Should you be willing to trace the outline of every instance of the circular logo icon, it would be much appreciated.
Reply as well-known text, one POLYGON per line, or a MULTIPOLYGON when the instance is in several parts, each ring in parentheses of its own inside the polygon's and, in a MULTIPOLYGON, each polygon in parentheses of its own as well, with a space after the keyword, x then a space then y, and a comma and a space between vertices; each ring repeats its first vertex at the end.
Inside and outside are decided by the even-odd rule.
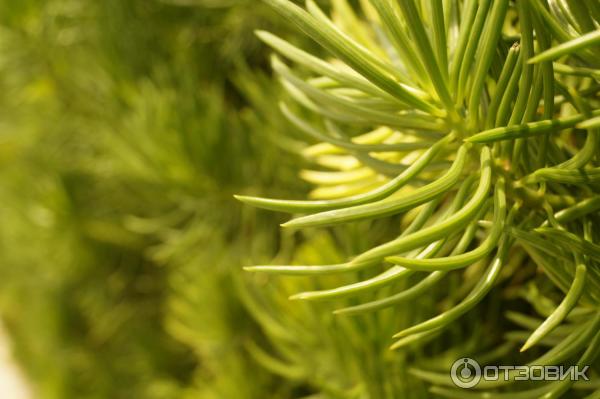
POLYGON ((451 369, 451 379, 456 386, 462 388, 471 388, 477 385, 481 379, 481 368, 477 361, 470 358, 461 358, 454 362, 451 369))

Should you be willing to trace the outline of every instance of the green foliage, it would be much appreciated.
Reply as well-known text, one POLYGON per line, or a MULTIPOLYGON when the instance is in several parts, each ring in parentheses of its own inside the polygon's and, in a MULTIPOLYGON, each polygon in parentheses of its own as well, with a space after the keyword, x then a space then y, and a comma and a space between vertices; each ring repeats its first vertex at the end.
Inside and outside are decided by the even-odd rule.
MULTIPOLYGON (((262 398, 265 392, 280 390, 285 398, 291 388, 260 369, 243 349, 246 335, 261 335, 238 296, 235 279, 251 256, 267 257, 275 251, 277 218, 243 208, 231 197, 235 190, 293 182, 295 161, 281 147, 294 147, 294 140, 276 146, 272 133, 285 127, 281 117, 272 113, 269 98, 278 96, 280 91, 260 69, 261 46, 251 33, 257 26, 276 26, 263 19, 267 8, 240 1, 236 8, 188 8, 165 1, 5 1, 0 6, 1 168, 0 287, 0 312, 13 341, 15 354, 30 378, 37 398, 148 398, 209 397, 262 398)), ((288 184, 279 194, 298 193, 299 185, 288 184)))
POLYGON ((49 0, 3 1, 0 11, 0 314, 13 340, 14 352, 41 398, 282 398, 597 397, 600 341, 599 154, 598 150, 600 53, 598 42, 600 9, 594 0, 426 0, 307 1, 305 9, 287 0, 49 0), (484 364, 591 364, 592 383, 485 382, 472 392, 457 391, 447 373, 455 358, 472 356, 484 364), (232 196, 257 207, 294 214, 291 220, 237 203, 232 196), (265 192, 274 197, 301 197, 309 184, 308 201, 257 198, 265 192), (277 79, 268 76, 266 46, 276 51, 270 61, 277 79))
MULTIPOLYGON (((325 58, 314 55, 271 33, 260 31, 256 34, 287 61, 273 55, 272 66, 288 96, 279 106, 291 125, 312 144, 302 152, 318 169, 302 171, 301 176, 315 187, 309 200, 277 200, 244 195, 236 198, 257 207, 294 214, 283 226, 289 230, 330 227, 334 235, 345 230, 334 226, 352 224, 360 236, 348 255, 312 266, 303 259, 277 259, 271 264, 249 267, 248 271, 296 276, 292 288, 310 287, 290 297, 301 301, 332 300, 336 309, 334 323, 381 323, 401 331, 386 337, 376 334, 378 344, 400 351, 383 354, 386 372, 377 376, 362 374, 341 397, 419 397, 413 381, 388 371, 411 362, 411 374, 433 386, 431 392, 444 397, 581 397, 598 388, 594 382, 573 388, 573 381, 529 385, 515 381, 478 384, 476 393, 453 390, 448 371, 453 359, 469 355, 493 364, 590 364, 594 381, 598 374, 600 259, 599 205, 600 159, 598 140, 600 49, 599 43, 600 15, 595 1, 362 0, 357 8, 342 0, 332 2, 331 18, 312 0, 303 8, 287 0, 264 0, 285 20, 327 51, 325 58), (508 322, 485 316, 488 311, 507 313, 508 322), (515 344, 524 344, 520 355, 515 344)), ((286 347, 279 352, 288 362, 276 368, 295 371, 309 362, 286 347)), ((337 337, 359 335, 366 346, 372 343, 368 328, 355 327, 337 337)), ((276 329, 294 334, 294 344, 302 339, 298 327, 281 322, 276 329)), ((297 307, 289 304, 272 317, 284 318, 297 307)), ((272 340, 284 344, 287 337, 272 333, 272 340)), ((322 397, 338 397, 321 386, 322 397)), ((323 311, 311 306, 311 315, 323 311)), ((309 229, 307 235, 321 234, 309 229)))

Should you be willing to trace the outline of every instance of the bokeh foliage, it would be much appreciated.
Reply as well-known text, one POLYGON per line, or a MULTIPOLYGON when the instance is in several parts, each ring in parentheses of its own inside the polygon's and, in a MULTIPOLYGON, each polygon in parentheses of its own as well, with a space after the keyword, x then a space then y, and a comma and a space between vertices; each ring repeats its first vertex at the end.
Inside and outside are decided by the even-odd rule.
POLYGON ((224 397, 255 398, 279 382, 256 366, 243 349, 244 336, 258 334, 257 326, 243 308, 234 287, 234 278, 251 256, 270 257, 277 243, 276 217, 241 208, 232 197, 235 191, 259 185, 285 187, 287 193, 301 189, 294 181, 296 160, 270 138, 281 126, 280 116, 272 114, 268 98, 277 96, 278 89, 264 71, 264 51, 251 32, 264 24, 277 28, 265 19, 266 9, 251 2, 179 4, 171 1, 7 1, 0 4, 0 170, 0 247, 0 303, 3 320, 13 340, 15 353, 31 381, 37 398, 121 398, 224 397))

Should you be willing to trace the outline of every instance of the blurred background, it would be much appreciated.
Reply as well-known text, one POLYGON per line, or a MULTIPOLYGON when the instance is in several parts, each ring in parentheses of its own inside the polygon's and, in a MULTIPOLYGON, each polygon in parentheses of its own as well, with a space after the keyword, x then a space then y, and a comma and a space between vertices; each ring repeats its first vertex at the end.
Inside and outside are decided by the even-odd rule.
MULTIPOLYGON (((34 398, 173 398, 177 397, 252 398, 271 392, 285 398, 292 387, 271 371, 261 369, 245 348, 252 341, 264 339, 256 322, 240 299, 242 266, 271 258, 279 247, 278 216, 240 206, 231 196, 237 192, 303 195, 296 176, 296 159, 288 154, 297 143, 276 143, 273 137, 285 127, 273 104, 280 88, 269 77, 267 53, 252 33, 258 27, 280 31, 271 13, 254 0, 7 0, 0 2, 0 280, 0 309, 9 347, 34 398)), ((17 397, 15 392, 8 393, 10 383, 0 379, 2 397, 17 397)))

